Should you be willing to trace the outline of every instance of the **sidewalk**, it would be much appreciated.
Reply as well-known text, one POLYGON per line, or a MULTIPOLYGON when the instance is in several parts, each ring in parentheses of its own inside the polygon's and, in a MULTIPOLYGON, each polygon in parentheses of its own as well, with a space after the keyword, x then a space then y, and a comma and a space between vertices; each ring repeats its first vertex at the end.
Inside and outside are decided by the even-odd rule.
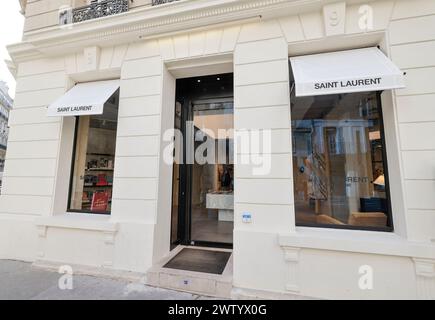
POLYGON ((6 260, 0 260, 0 300, 9 300, 13 299, 26 300, 75 300, 79 299, 88 300, 103 300, 107 299, 134 300, 183 300, 212 299, 212 298, 186 293, 163 289, 150 287, 138 282, 131 282, 121 279, 117 280, 93 276, 77 275, 73 275, 73 290, 63 290, 59 289, 58 282, 62 275, 56 272, 33 267, 30 263, 6 260))

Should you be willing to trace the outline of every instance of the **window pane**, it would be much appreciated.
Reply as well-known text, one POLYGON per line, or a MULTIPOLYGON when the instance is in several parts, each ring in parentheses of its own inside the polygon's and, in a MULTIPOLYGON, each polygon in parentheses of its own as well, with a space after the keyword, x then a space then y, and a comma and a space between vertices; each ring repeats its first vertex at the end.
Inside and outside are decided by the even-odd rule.
POLYGON ((298 225, 313 226, 332 225, 345 227, 383 229, 391 228, 391 221, 389 217, 388 194, 386 187, 386 163, 383 139, 382 117, 378 95, 374 93, 357 93, 353 94, 292 98, 292 119, 294 188, 296 220, 298 225))
POLYGON ((78 122, 76 131, 75 151, 73 167, 73 171, 70 194, 71 195, 69 207, 70 211, 80 211, 92 213, 102 213, 107 214, 111 212, 111 207, 115 153, 118 110, 119 91, 112 96, 106 104, 102 115, 81 116, 76 118, 78 122))

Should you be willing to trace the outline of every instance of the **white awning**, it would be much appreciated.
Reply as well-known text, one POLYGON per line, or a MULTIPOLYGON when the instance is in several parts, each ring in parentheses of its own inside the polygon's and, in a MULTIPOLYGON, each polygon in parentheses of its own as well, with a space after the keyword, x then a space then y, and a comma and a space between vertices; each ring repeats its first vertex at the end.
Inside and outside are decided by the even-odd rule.
POLYGON ((76 85, 48 107, 47 116, 72 116, 89 115, 102 114, 104 110, 104 105, 120 86, 120 80, 111 80, 109 81, 102 81, 82 83, 76 85))
POLYGON ((290 59, 295 81, 296 97, 334 94, 355 92, 376 91, 405 88, 403 74, 399 68, 388 58, 384 55, 380 49, 375 47, 360 49, 303 56, 295 57, 290 59))

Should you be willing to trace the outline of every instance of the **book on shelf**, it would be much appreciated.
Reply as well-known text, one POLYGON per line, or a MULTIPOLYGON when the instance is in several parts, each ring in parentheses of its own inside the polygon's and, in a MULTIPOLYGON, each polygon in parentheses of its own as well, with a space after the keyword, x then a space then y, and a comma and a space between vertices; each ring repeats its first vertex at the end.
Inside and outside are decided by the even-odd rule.
POLYGON ((104 174, 99 174, 97 177, 96 187, 97 186, 107 186, 108 184, 107 180, 107 176, 104 174))
POLYGON ((108 208, 109 204, 109 193, 107 192, 95 192, 94 194, 93 192, 91 207, 91 211, 100 212, 106 212, 108 208))

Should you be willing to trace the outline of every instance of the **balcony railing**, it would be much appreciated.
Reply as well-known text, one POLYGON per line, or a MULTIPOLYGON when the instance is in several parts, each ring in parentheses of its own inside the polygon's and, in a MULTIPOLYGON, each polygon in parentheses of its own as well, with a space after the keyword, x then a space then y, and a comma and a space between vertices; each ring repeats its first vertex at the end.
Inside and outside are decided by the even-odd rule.
POLYGON ((127 12, 129 8, 129 0, 108 0, 100 1, 94 0, 90 5, 74 9, 68 8, 60 11, 59 16, 60 21, 60 25, 64 25, 81 22, 89 20, 117 14, 127 12))

